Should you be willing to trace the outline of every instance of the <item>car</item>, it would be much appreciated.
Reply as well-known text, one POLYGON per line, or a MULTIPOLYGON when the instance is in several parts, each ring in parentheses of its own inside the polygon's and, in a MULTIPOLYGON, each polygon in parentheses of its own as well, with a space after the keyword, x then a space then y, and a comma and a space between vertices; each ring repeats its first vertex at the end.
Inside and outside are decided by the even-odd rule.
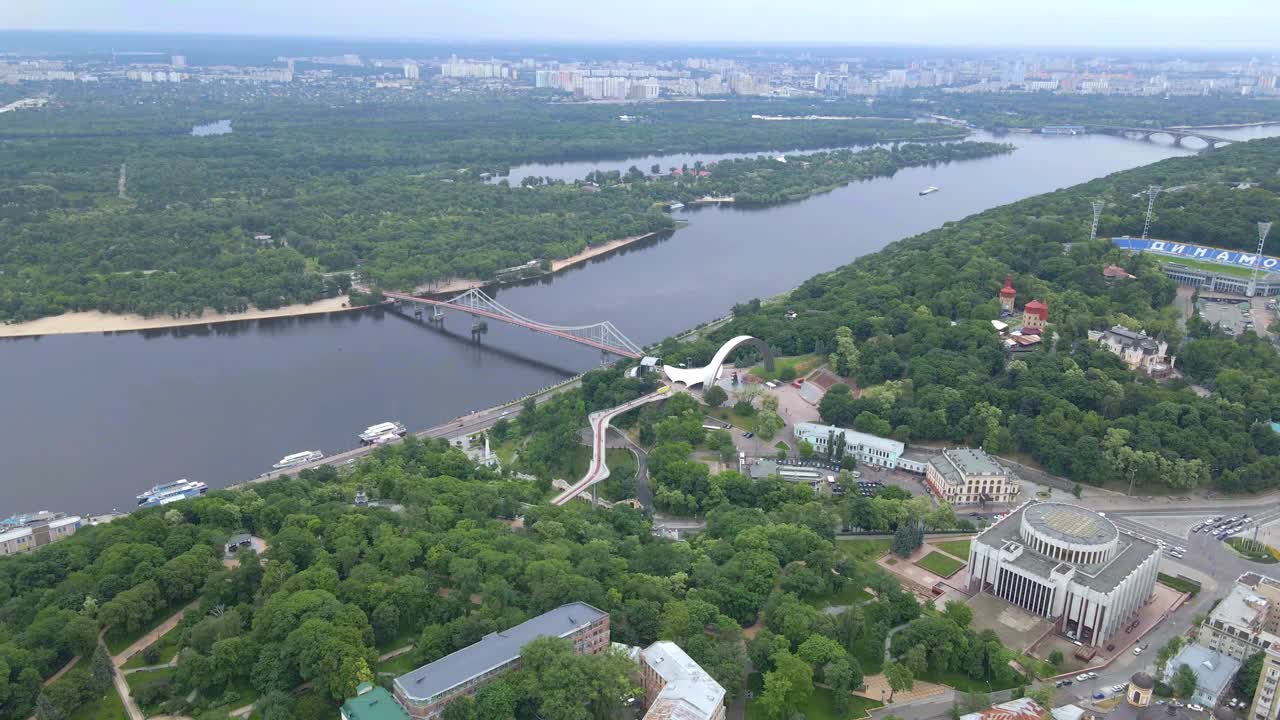
POLYGON ((1127 687, 1123 684, 1117 684, 1110 688, 1112 692, 1124 692, 1127 687))
POLYGON ((1073 684, 1073 681, 1069 679, 1062 681, 1064 686, 1069 686, 1073 684))
POLYGON ((1204 707, 1198 704, 1192 703, 1185 706, 1189 709, 1199 712, 1204 712, 1204 707))
POLYGON ((1185 553, 1186 549, 1180 546, 1178 546, 1173 548, 1173 551, 1177 553, 1185 553))
POLYGON ((1194 526, 1193 526, 1191 530, 1191 532, 1195 533, 1199 533, 1204 525, 1198 524, 1194 526))
POLYGON ((1132 652, 1135 656, 1141 654, 1144 648, 1140 646, 1134 648, 1132 652))
POLYGON ((1060 680, 1055 683, 1055 688, 1060 688, 1064 686, 1065 681, 1061 680, 1060 680))
POLYGON ((1083 673, 1076 676, 1075 679, 1078 682, 1083 682, 1089 679, 1088 673, 1083 673))
POLYGON ((1100 700, 1105 698, 1105 694, 1101 691, 1093 693, 1093 699, 1100 700))
POLYGON ((751 438, 755 436, 753 432, 743 432, 743 437, 747 438, 751 438))

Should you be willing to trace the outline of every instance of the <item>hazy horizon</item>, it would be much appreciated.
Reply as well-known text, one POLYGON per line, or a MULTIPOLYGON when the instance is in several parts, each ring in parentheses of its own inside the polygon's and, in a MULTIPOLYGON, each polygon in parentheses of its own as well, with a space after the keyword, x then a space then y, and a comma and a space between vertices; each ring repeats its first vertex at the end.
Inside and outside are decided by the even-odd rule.
POLYGON ((994 0, 971 4, 932 0, 858 8, 830 0, 783 4, 758 0, 707 0, 696 5, 668 0, 605 8, 571 0, 498 0, 466 6, 386 0, 372 11, 326 0, 277 0, 271 4, 234 0, 213 4, 176 4, 161 0, 127 0, 105 4, 89 0, 12 0, 0 7, 0 29, 28 31, 235 35, 416 42, 707 45, 763 44, 778 45, 1017 47, 1152 49, 1203 51, 1254 49, 1274 53, 1279 49, 1273 31, 1280 23, 1280 7, 1271 0, 1241 0, 1208 6, 1183 0, 1126 0, 1121 10, 1105 0, 1081 0, 1068 7, 1056 5, 1043 10, 1018 0, 994 0))

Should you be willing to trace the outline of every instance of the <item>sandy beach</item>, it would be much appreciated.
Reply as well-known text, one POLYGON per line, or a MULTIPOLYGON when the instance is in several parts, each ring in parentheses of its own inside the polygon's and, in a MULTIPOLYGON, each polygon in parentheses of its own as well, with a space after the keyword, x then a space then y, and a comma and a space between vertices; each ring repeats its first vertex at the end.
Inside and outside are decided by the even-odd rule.
POLYGON ((313 303, 292 305, 270 310, 251 310, 244 313, 223 314, 210 311, 199 317, 174 318, 169 316, 157 316, 149 318, 134 314, 115 315, 92 311, 67 313, 22 323, 0 325, 0 338, 11 338, 44 335, 129 331, 201 325, 259 319, 275 318, 327 313, 349 310, 346 295, 317 301, 313 303))
MULTIPOLYGON (((603 255, 635 242, 655 236, 657 231, 645 234, 618 239, 600 245, 590 246, 583 251, 562 259, 553 261, 550 274, 554 274, 598 256, 603 255)), ((460 278, 447 278, 415 288, 414 293, 419 294, 429 293, 433 294, 460 293, 473 288, 505 284, 489 280, 483 280, 460 278)))

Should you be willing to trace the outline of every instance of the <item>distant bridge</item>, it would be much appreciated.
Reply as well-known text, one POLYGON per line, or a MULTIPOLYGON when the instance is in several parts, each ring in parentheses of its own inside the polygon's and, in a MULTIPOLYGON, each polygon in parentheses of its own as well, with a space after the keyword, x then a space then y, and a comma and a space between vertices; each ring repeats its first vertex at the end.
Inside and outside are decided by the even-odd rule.
POLYGON ((1232 139, 1209 134, 1193 129, 1151 128, 1145 128, 1114 126, 1087 126, 1087 130, 1091 132, 1128 137, 1138 137, 1144 140, 1150 140, 1153 135, 1164 135, 1172 138, 1174 146, 1181 146, 1184 139, 1191 138, 1199 139, 1207 145, 1204 149, 1214 149, 1220 145, 1238 142, 1232 139))
POLYGON ((635 359, 642 358, 642 349, 628 338, 608 320, 589 325, 579 326, 553 325, 528 318, 505 307, 478 288, 474 288, 446 301, 393 292, 384 292, 385 296, 399 304, 414 303, 433 307, 433 319, 440 319, 444 316, 439 309, 450 309, 528 329, 592 347, 610 354, 635 359))

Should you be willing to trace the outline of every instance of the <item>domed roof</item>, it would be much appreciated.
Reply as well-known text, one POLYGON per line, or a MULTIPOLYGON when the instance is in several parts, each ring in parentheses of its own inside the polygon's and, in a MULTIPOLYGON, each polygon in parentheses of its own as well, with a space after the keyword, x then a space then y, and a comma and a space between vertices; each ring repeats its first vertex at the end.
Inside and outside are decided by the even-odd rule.
POLYGON ((1212 713, 1213 720, 1237 720, 1237 714, 1227 706, 1223 705, 1214 709, 1212 713))
POLYGON ((1079 545, 1102 545, 1110 543, 1119 537, 1118 529, 1110 520, 1096 512, 1079 506, 1055 502, 1047 502, 1029 505, 1024 512, 1024 520, 1030 527, 1054 540, 1079 545))
POLYGON ((1155 683, 1154 679, 1146 673, 1141 671, 1134 674, 1131 678, 1130 682, 1137 688, 1147 690, 1154 689, 1155 683))

